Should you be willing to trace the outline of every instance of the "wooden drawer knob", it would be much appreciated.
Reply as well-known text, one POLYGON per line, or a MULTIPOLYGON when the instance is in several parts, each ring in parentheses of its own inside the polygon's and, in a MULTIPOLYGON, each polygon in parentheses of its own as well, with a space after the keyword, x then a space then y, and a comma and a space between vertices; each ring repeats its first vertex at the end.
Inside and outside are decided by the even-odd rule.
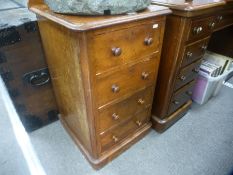
POLYGON ((113 49, 112 47, 112 52, 114 56, 120 56, 122 52, 121 48, 115 47, 113 49))
POLYGON ((187 91, 186 94, 190 96, 192 95, 192 91, 187 91))
POLYGON ((143 80, 147 80, 149 77, 149 73, 145 72, 142 72, 142 78, 143 80))
POLYGON ((112 92, 114 93, 118 93, 120 90, 119 86, 118 86, 114 84, 113 86, 112 84, 112 92))
POLYGON ((141 97, 138 101, 138 104, 143 105, 145 102, 141 97))
POLYGON ((194 71, 192 72, 199 73, 199 68, 196 68, 192 70, 194 71))
POLYGON ((203 30, 203 29, 200 25, 199 27, 195 27, 193 30, 193 33, 196 35, 200 34, 203 30))
POLYGON ((186 80, 186 76, 182 75, 180 78, 180 80, 185 81, 186 80))
POLYGON ((112 138, 115 143, 118 142, 119 139, 115 136, 113 134, 112 138))
POLYGON ((141 123, 138 119, 136 122, 136 124, 140 127, 142 125, 142 121, 141 123))
POLYGON ((187 52, 186 56, 188 57, 186 58, 191 58, 193 54, 192 52, 187 52))
POLYGON ((180 102, 175 100, 174 102, 173 100, 173 104, 178 105, 180 104, 180 102))
POLYGON ((218 16, 217 19, 218 22, 221 22, 223 20, 223 16, 218 16))
POLYGON ((210 24, 209 22, 209 28, 212 29, 215 27, 216 23, 215 22, 211 22, 210 24))
POLYGON ((153 42, 153 38, 147 38, 144 40, 144 44, 147 46, 151 45, 153 42))
POLYGON ((202 45, 201 47, 202 51, 206 51, 207 47, 207 45, 202 45))
POLYGON ((114 120, 118 120, 119 118, 119 114, 118 116, 115 112, 113 115, 112 113, 112 117, 114 120))

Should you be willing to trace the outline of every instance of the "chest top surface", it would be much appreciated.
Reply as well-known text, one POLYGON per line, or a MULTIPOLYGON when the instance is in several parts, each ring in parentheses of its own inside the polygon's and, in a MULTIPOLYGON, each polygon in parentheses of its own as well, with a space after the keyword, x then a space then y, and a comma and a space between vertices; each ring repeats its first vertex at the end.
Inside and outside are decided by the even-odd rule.
MULTIPOLYGON (((170 8, 176 10, 190 11, 194 11, 199 10, 206 9, 218 6, 225 5, 227 1, 223 0, 152 0, 152 3, 169 7, 170 8)), ((232 0, 227 0, 230 1, 232 0)))
POLYGON ((48 6, 43 3, 39 3, 31 4, 29 1, 29 9, 38 15, 55 22, 72 30, 81 31, 91 30, 93 29, 105 27, 117 24, 130 22, 131 21, 136 21, 142 19, 150 18, 151 17, 165 15, 171 13, 171 12, 168 7, 153 5, 151 5, 145 10, 135 13, 123 15, 101 16, 84 16, 64 15, 52 12, 48 7, 48 6))

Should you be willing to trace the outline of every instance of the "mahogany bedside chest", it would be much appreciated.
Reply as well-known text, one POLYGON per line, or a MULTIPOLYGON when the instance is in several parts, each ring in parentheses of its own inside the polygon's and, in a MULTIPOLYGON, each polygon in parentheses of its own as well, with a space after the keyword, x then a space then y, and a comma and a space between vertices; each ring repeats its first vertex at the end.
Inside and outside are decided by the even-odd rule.
POLYGON ((153 127, 156 131, 161 132, 165 131, 170 126, 174 123, 186 113, 192 103, 191 99, 193 86, 199 70, 199 66, 202 60, 202 58, 208 46, 208 43, 212 33, 233 24, 233 1, 229 2, 218 0, 220 1, 210 0, 193 0, 188 1, 182 0, 183 1, 169 0, 152 0, 153 4, 164 6, 171 8, 173 13, 167 17, 166 27, 159 71, 158 78, 152 111, 152 119, 153 127))
POLYGON ((29 8, 38 15, 40 31, 50 73, 60 113, 60 119, 66 129, 76 143, 94 168, 100 168, 145 135, 151 127, 150 117, 153 98, 160 58, 166 15, 171 12, 167 7, 155 6, 150 6, 147 10, 134 14, 115 16, 71 16, 52 13, 43 1, 29 1, 29 8))

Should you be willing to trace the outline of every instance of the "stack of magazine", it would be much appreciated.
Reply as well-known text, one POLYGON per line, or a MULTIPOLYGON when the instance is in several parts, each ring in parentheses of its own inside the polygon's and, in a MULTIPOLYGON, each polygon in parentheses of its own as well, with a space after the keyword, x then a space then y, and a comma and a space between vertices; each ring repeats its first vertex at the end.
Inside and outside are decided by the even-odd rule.
POLYGON ((221 55, 208 51, 207 51, 204 57, 204 59, 200 67, 200 74, 205 76, 212 77, 217 77, 220 75, 233 69, 233 59, 229 57, 224 57, 226 56, 221 55))

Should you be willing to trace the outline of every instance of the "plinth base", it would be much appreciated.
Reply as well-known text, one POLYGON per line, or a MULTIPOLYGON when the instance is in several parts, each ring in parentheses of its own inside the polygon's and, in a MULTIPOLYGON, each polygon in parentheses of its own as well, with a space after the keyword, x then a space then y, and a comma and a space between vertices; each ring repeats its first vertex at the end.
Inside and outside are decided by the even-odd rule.
POLYGON ((175 112, 166 118, 162 119, 161 119, 156 116, 155 117, 152 113, 152 124, 153 130, 154 128, 157 132, 161 133, 165 131, 170 127, 177 121, 186 114, 190 107, 192 103, 191 99, 190 101, 189 101, 179 109, 175 112))

